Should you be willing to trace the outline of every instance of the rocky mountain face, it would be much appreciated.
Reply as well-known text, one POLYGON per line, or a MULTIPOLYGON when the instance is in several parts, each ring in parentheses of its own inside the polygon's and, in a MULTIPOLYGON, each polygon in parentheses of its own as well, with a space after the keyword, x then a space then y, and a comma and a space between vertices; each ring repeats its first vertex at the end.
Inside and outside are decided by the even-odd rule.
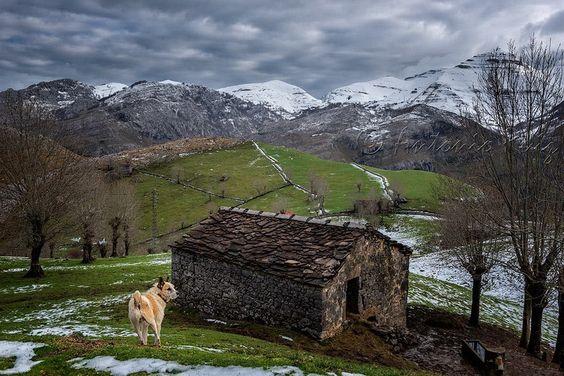
MULTIPOLYGON (((460 111, 472 104, 481 67, 488 62, 488 55, 475 56, 451 68, 431 70, 405 79, 386 77, 371 81, 351 84, 331 91, 323 101, 315 98, 301 88, 279 81, 233 86, 217 90, 173 81, 149 82, 141 81, 128 86, 117 83, 94 86, 68 79, 40 83, 19 91, 22 95, 48 107, 74 137, 70 149, 86 155, 102 155, 188 137, 223 137, 264 140, 274 144, 290 146, 328 158, 360 162, 390 169, 418 169, 458 173, 478 155, 477 147, 489 147, 497 144, 498 135, 459 116, 460 111), (482 134, 488 139, 488 145, 483 145, 482 134)), ((562 105, 555 110, 555 119, 562 118, 562 105)))
POLYGON ((67 79, 63 79, 34 85, 19 91, 25 97, 35 99, 38 103, 50 108, 70 135, 73 142, 70 148, 84 155, 101 155, 186 137, 211 136, 246 138, 257 132, 269 123, 281 120, 281 116, 265 107, 202 86, 188 85, 171 81, 155 82, 139 82, 125 88, 114 84, 103 88, 110 95, 103 97, 100 93, 100 88, 67 79))
POLYGON ((334 104, 318 110, 304 112, 300 117, 278 123, 275 128, 268 129, 256 136, 261 140, 272 143, 281 144, 316 154, 325 158, 346 161, 352 161, 389 169, 418 169, 455 174, 460 174, 478 158, 480 147, 496 147, 499 143, 497 134, 457 115, 423 104, 400 109, 369 108, 358 104, 334 104), (484 145, 483 136, 490 141, 484 145))

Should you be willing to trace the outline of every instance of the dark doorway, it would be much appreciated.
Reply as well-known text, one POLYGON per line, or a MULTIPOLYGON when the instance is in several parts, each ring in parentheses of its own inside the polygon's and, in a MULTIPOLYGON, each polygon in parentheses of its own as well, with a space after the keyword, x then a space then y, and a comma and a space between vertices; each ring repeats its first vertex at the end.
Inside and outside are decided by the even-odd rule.
POLYGON ((346 292, 346 310, 347 314, 359 314, 359 298, 360 282, 359 277, 357 277, 347 281, 346 292))

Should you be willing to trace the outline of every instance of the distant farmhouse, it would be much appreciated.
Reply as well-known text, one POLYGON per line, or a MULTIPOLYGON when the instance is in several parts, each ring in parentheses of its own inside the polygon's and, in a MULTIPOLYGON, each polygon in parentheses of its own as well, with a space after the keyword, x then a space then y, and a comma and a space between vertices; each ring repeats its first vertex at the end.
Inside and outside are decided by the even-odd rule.
POLYGON ((406 314, 410 249, 388 238, 369 226, 353 222, 333 223, 329 220, 232 208, 222 208, 215 214, 201 222, 180 241, 173 245, 172 268, 173 281, 179 290, 178 303, 185 307, 194 308, 207 315, 220 318, 258 321, 266 324, 289 327, 304 331, 322 340, 338 333, 348 316, 370 319, 384 326, 403 327, 406 323, 406 314))

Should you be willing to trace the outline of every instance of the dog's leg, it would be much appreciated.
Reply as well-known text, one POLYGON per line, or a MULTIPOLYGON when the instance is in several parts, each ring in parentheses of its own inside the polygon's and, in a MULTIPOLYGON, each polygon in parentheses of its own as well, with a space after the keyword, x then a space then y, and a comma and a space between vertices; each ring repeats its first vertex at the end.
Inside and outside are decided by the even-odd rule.
POLYGON ((142 343, 143 345, 147 345, 148 339, 148 323, 144 320, 142 320, 141 323, 142 343))
POLYGON ((160 347, 161 343, 160 338, 160 331, 155 321, 151 321, 150 325, 154 333, 154 345, 160 347))
POLYGON ((136 332, 138 336, 140 345, 143 345, 143 338, 142 325, 142 321, 137 321, 134 323, 134 327, 136 332))

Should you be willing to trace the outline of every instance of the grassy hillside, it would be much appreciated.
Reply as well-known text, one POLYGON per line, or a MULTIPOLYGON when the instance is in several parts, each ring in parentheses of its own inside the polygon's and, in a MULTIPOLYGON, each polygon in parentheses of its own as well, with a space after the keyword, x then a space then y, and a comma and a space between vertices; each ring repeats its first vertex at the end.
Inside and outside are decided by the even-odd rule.
MULTIPOLYGON (((150 237, 152 218, 151 190, 156 189, 158 193, 157 211, 158 215, 158 233, 163 234, 177 230, 205 218, 211 210, 220 205, 231 206, 237 205, 259 210, 274 211, 283 208, 302 215, 315 215, 313 204, 309 201, 307 193, 288 185, 270 161, 250 142, 220 150, 182 155, 172 161, 151 164, 135 173, 131 180, 136 184, 137 196, 140 203, 139 240, 150 237)), ((383 194, 381 183, 366 173, 347 163, 326 160, 292 149, 261 144, 262 150, 280 166, 292 181, 308 189, 310 175, 314 174, 321 177, 327 182, 328 190, 325 206, 330 213, 336 213, 352 209, 355 200, 383 194)), ((369 168, 374 172, 385 176, 405 188, 404 193, 409 201, 405 208, 432 210, 436 207, 431 188, 437 175, 420 171, 387 171, 369 168)))
POLYGON ((407 208, 419 210, 436 211, 439 204, 434 194, 434 187, 439 181, 442 175, 432 172, 417 170, 386 170, 368 166, 364 166, 369 170, 384 176, 387 178, 393 188, 398 187, 401 194, 408 198, 407 208))
MULTIPOLYGON (((27 266, 28 260, 0 257, 0 311, 3 317, 0 321, 0 348, 3 341, 33 342, 46 345, 35 350, 37 360, 42 362, 31 370, 31 375, 58 375, 76 372, 72 367, 78 357, 89 359, 99 356, 113 356, 122 361, 138 358, 148 358, 174 361, 182 365, 234 366, 266 368, 277 366, 296 366, 305 373, 352 372, 367 375, 405 375, 417 373, 325 355, 321 352, 302 351, 299 341, 312 341, 301 334, 282 329, 260 327, 271 340, 264 340, 234 333, 220 323, 210 323, 191 313, 184 313, 173 307, 168 307, 162 331, 163 347, 138 347, 127 317, 127 301, 131 291, 147 289, 158 275, 170 275, 170 254, 134 256, 125 259, 99 259, 92 265, 84 266, 75 260, 42 260, 47 274, 45 278, 34 282, 20 277, 27 266), (75 333, 70 337, 63 337, 75 333)), ((4 358, 0 354, 0 371, 11 368, 16 360, 12 357, 4 358)), ((80 375, 96 374, 93 370, 81 369, 80 375)))

